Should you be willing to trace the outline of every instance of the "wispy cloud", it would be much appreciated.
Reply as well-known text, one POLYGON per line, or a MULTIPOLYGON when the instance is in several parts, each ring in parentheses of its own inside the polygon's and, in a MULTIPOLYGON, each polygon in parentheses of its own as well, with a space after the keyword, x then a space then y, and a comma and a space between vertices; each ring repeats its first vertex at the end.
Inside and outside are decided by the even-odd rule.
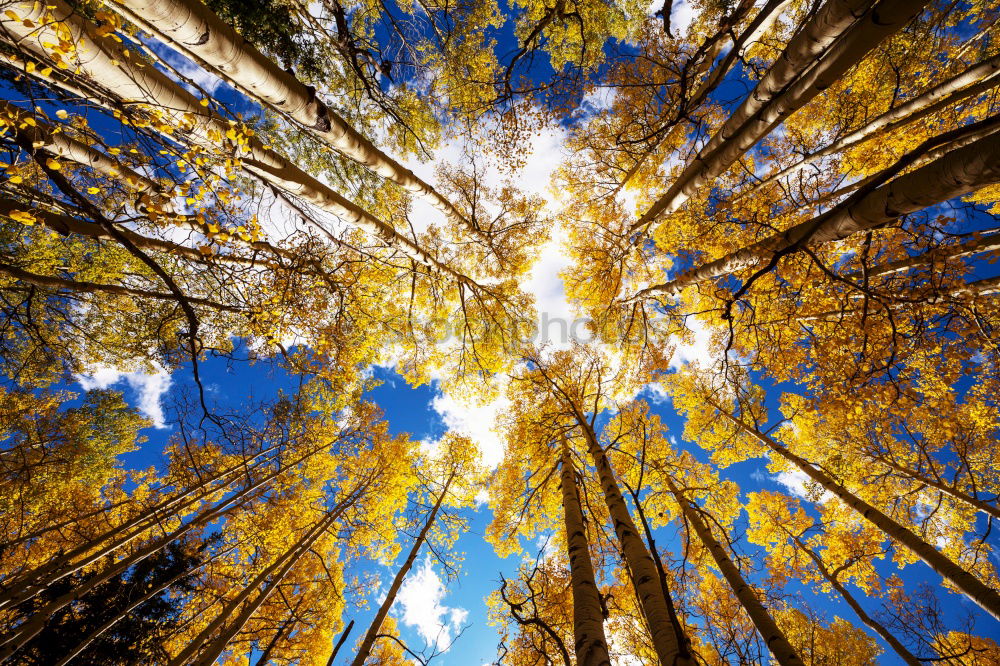
POLYGON ((157 365, 157 370, 152 373, 141 371, 123 372, 113 367, 100 365, 90 368, 86 374, 76 375, 75 378, 84 390, 105 389, 124 382, 136 393, 136 406, 140 413, 149 419, 156 428, 166 428, 165 417, 161 403, 161 399, 171 386, 171 378, 169 372, 157 365))
POLYGON ((429 645, 434 645, 439 650, 445 650, 467 621, 469 613, 466 609, 459 607, 449 607, 442 602, 448 592, 441 577, 435 572, 430 557, 425 557, 414 571, 409 576, 400 589, 397 599, 401 613, 400 618, 404 625, 415 628, 420 637, 429 645))

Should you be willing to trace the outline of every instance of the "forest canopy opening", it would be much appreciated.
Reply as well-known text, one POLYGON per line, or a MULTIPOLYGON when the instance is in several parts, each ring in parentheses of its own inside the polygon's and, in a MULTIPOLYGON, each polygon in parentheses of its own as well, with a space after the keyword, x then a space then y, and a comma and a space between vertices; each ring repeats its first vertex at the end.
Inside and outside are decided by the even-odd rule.
POLYGON ((0 663, 39 665, 292 665, 495 664, 499 666, 1000 664, 1000 404, 1000 2, 988 0, 478 0, 314 0, 0 0, 0 663))

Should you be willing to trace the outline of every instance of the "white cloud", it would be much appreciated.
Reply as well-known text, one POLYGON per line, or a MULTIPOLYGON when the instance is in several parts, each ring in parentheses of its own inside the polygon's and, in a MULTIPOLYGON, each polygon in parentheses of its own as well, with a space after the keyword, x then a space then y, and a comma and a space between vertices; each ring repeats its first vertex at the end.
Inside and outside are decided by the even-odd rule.
POLYGON ((671 26, 673 34, 682 36, 686 34, 696 15, 696 9, 691 3, 686 0, 680 0, 673 3, 671 14, 671 26))
MULTIPOLYGON (((686 34, 695 17, 696 9, 688 0, 675 0, 672 2, 671 15, 671 33, 675 36, 682 36, 686 34)), ((653 15, 661 10, 665 4, 663 0, 650 0, 647 9, 647 15, 653 15)))
MULTIPOLYGON (((223 83, 220 78, 210 73, 168 45, 150 36, 146 41, 146 46, 158 57, 175 69, 182 76, 190 80, 211 96, 214 96, 223 83)), ((195 89, 185 81, 178 81, 194 95, 202 95, 201 91, 195 89)), ((173 77, 173 72, 166 71, 173 77)))
MULTIPOLYGON (((810 499, 814 496, 813 489, 817 486, 811 480, 806 473, 797 469, 789 471, 783 471, 771 477, 775 481, 786 488, 792 495, 804 499, 810 499)), ((823 490, 817 501, 823 503, 833 498, 833 494, 828 491, 823 490)))
POLYGON ((491 402, 478 405, 467 403, 445 392, 436 394, 430 405, 441 417, 448 431, 468 437, 478 445, 481 452, 481 462, 490 468, 496 467, 502 461, 504 449, 503 442, 494 430, 498 413, 509 406, 509 401, 502 395, 491 402))
POLYGON ((87 374, 74 376, 77 381, 84 390, 105 389, 124 381, 137 395, 137 407, 141 414, 148 418, 156 428, 165 428, 166 424, 161 402, 162 397, 171 385, 170 373, 154 362, 156 369, 152 374, 142 371, 123 372, 110 366, 99 365, 89 368, 87 374))
POLYGON ((683 341, 676 337, 671 341, 676 345, 669 364, 672 369, 678 370, 684 365, 690 363, 702 368, 712 367, 718 359, 712 348, 711 342, 712 330, 703 322, 697 318, 688 317, 686 321, 687 327, 692 333, 690 342, 683 341))
POLYGON ((522 282, 522 288, 534 296, 538 315, 538 344, 548 344, 554 349, 564 349, 569 347, 570 340, 574 338, 586 342, 589 336, 583 320, 576 319, 573 309, 567 300, 564 282, 558 273, 572 264, 570 258, 566 255, 563 243, 564 231, 561 226, 553 230, 552 237, 537 251, 537 258, 526 281, 522 282))
POLYGON ((399 591, 397 599, 401 612, 400 618, 406 626, 414 627, 422 639, 428 644, 436 645, 437 649, 444 650, 467 621, 469 612, 465 608, 445 606, 442 602, 447 592, 443 581, 434 570, 430 557, 425 557, 415 570, 407 577, 399 591))

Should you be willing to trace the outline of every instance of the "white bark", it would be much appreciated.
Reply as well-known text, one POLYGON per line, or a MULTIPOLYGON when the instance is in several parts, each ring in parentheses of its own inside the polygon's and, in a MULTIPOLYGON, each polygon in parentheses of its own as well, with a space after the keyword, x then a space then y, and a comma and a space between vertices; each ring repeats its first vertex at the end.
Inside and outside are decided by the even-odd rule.
POLYGON ((749 194, 774 181, 791 176, 826 157, 850 148, 877 134, 884 133, 916 121, 958 102, 988 90, 1000 84, 1000 54, 981 62, 940 84, 889 110, 825 147, 812 153, 795 163, 766 178, 749 190, 749 194))
POLYGON ((317 97, 313 88, 302 83, 263 54, 198 0, 117 0, 132 19, 191 58, 202 63, 275 110, 283 112, 340 152, 409 191, 422 196, 444 213, 467 228, 485 242, 490 242, 446 198, 404 166, 386 154, 358 132, 317 97))
MULTIPOLYGON (((195 140, 213 148, 219 145, 211 136, 223 136, 231 127, 226 120, 201 105, 199 99, 133 53, 126 53, 124 47, 109 37, 96 35, 97 27, 60 0, 50 2, 18 4, 24 18, 31 19, 36 25, 30 28, 5 16, 0 18, 5 37, 17 40, 12 46, 45 56, 48 51, 44 44, 60 42, 53 23, 42 23, 48 5, 56 20, 68 29, 76 48, 70 64, 79 74, 99 82, 127 102, 138 102, 154 107, 181 128, 193 120, 195 140)), ((242 159, 246 170, 279 189, 297 196, 382 240, 418 262, 447 274, 460 283, 475 284, 468 277, 443 264, 391 226, 345 198, 289 161, 251 137, 246 147, 247 155, 242 159)))
POLYGON ((898 177, 887 183, 868 192, 859 192, 824 214, 723 257, 683 272, 671 281, 642 289, 630 301, 659 294, 676 297, 686 287, 762 264, 778 253, 794 251, 805 244, 814 245, 846 238, 857 232, 872 229, 904 215, 976 190, 984 186, 1000 181, 1000 132, 984 137, 950 152, 918 169, 898 177))
POLYGON ((864 0, 829 0, 809 23, 792 38, 783 53, 767 72, 750 95, 713 136, 670 187, 631 228, 639 240, 657 219, 678 209, 699 189, 723 173, 757 142, 768 134, 789 115, 827 88, 885 38, 895 33, 921 11, 927 0, 883 0, 870 9, 871 2, 864 0))

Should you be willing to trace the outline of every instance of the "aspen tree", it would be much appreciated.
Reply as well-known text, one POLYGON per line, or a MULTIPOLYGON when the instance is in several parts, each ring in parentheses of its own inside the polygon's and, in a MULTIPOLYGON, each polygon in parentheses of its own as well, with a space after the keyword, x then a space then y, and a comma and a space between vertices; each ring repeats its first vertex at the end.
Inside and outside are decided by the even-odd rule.
POLYGON ((873 228, 913 211, 971 192, 995 181, 1000 175, 1000 135, 993 134, 952 151, 914 171, 901 175, 878 187, 863 189, 823 214, 726 256, 685 271, 669 282, 644 288, 633 298, 643 298, 655 294, 676 295, 686 287, 748 268, 775 261, 780 257, 799 250, 803 246, 844 239, 857 232, 873 228))
POLYGON ((562 445, 561 475, 565 528, 567 536, 567 554, 570 564, 573 601, 574 650, 578 664, 598 666, 610 663, 598 589, 594 577, 594 569, 591 561, 585 523, 578 494, 575 469, 568 445, 564 439, 562 445))
MULTIPOLYGON (((196 134, 197 140, 214 147, 228 133, 236 136, 233 128, 219 116, 201 104, 198 99, 156 69, 147 66, 134 54, 99 33, 99 29, 59 0, 54 0, 53 10, 37 5, 24 17, 46 27, 28 30, 21 21, 15 22, 6 17, 0 23, 14 37, 21 40, 17 45, 44 57, 50 55, 46 43, 53 39, 59 41, 61 31, 65 31, 76 44, 72 58, 81 71, 93 79, 102 81, 122 99, 144 103, 163 113, 181 127, 190 127, 196 134)), ((444 272, 460 282, 470 282, 469 278, 447 267, 385 222, 348 200, 267 147, 250 135, 241 144, 248 154, 241 161, 249 172, 280 189, 301 197, 320 208, 345 219, 411 256, 416 261, 444 272)))
POLYGON ((477 485, 477 478, 480 474, 476 468, 473 457, 478 452, 472 442, 460 437, 449 436, 438 444, 438 458, 421 465, 435 471, 440 468, 441 477, 427 479, 428 489, 428 499, 433 498, 433 503, 403 562, 397 570, 386 595, 361 641, 352 664, 356 666, 362 666, 368 659, 379 636, 385 621, 409 572, 415 563, 421 549, 432 535, 432 529, 440 528, 437 522, 441 511, 462 502, 463 495, 466 500, 470 489, 477 485))
POLYGON ((803 664, 801 660, 771 616, 760 602, 754 591, 748 584, 724 548, 713 535, 711 529, 699 513, 700 509, 693 506, 686 498, 670 477, 668 473, 663 479, 679 506, 682 514, 709 552, 744 609, 749 615, 757 630, 779 664, 803 664))
POLYGON ((446 215, 466 226, 468 230, 488 245, 490 241, 461 214, 457 208, 429 184, 380 150, 319 99, 314 90, 274 63, 247 42, 208 8, 195 0, 171 0, 167 2, 146 2, 142 0, 121 0, 128 16, 181 51, 206 64, 241 88, 294 120, 317 135, 332 147, 406 189, 425 197, 446 215))
MULTIPOLYGON (((868 613, 840 579, 842 573, 852 565, 851 559, 838 566, 826 563, 815 547, 807 543, 806 531, 811 527, 804 524, 805 514, 793 499, 774 493, 761 492, 750 494, 747 510, 751 518, 751 541, 772 549, 776 546, 774 537, 779 534, 785 538, 780 539, 782 546, 788 538, 799 551, 804 553, 813 564, 823 580, 831 586, 847 603, 862 622, 876 633, 910 666, 917 666, 921 663, 886 626, 868 613), (792 506, 796 507, 795 512, 791 511, 792 506)), ((772 552, 771 557, 777 560, 779 553, 772 552)), ((780 554, 786 554, 783 548, 780 554)))
POLYGON ((967 571, 943 555, 939 551, 908 529, 852 493, 832 478, 774 440, 709 399, 706 402, 728 422, 792 464, 821 486, 880 529, 889 537, 905 546, 935 571, 994 617, 1000 619, 1000 595, 967 571))
POLYGON ((842 136, 822 149, 811 153, 802 159, 766 178, 754 186, 748 193, 756 191, 770 183, 793 175, 826 157, 844 151, 877 133, 886 132, 920 119, 965 99, 987 91, 1000 83, 1000 56, 994 56, 971 66, 964 71, 884 113, 876 117, 864 125, 842 136))
POLYGON ((726 170, 754 144, 773 130, 783 118, 802 106, 839 77, 851 66, 863 58, 878 42, 899 30, 923 9, 924 2, 887 1, 875 3, 832 0, 824 4, 813 18, 791 40, 783 53, 744 102, 729 118, 670 187, 631 227, 631 231, 642 233, 659 218, 672 212, 690 198, 694 191, 726 170))

